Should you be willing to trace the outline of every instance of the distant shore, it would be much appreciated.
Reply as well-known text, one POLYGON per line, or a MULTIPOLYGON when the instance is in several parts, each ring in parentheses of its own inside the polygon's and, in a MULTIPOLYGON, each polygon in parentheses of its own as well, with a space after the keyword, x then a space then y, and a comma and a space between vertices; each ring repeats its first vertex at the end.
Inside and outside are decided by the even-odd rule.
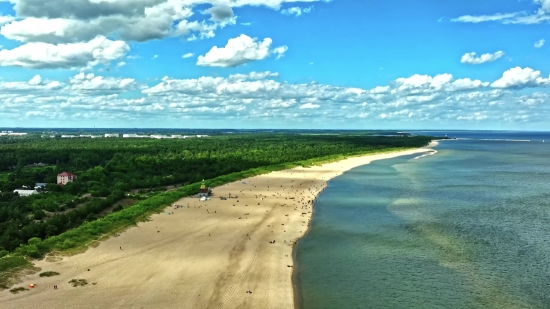
POLYGON ((307 231, 312 217, 314 200, 331 179, 351 169, 374 161, 429 151, 436 143, 427 147, 410 150, 361 156, 309 168, 296 168, 253 177, 214 188, 214 197, 202 203, 198 198, 183 198, 163 212, 115 237, 102 242, 98 247, 90 249, 84 253, 59 260, 39 261, 35 265, 45 271, 55 271, 61 275, 52 277, 26 276, 20 286, 36 285, 32 290, 13 294, 6 290, 0 293, 0 303, 7 308, 167 308, 295 308, 297 296, 292 282, 294 269, 293 250, 295 244, 307 231), (66 283, 73 279, 85 279, 89 284, 82 287, 73 287, 66 283))

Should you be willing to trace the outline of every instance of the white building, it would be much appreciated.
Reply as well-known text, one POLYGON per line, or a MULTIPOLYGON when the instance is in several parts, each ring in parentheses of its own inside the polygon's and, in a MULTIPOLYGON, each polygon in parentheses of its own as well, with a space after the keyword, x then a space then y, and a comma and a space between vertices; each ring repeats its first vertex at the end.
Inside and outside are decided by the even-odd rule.
POLYGON ((146 135, 130 134, 123 134, 123 138, 147 138, 150 137, 146 135))
POLYGON ((107 138, 112 137, 119 137, 119 134, 117 133, 113 133, 115 134, 107 134, 103 135, 107 138))
POLYGON ((17 189, 12 192, 19 194, 17 195, 22 196, 29 196, 31 195, 38 194, 38 192, 37 190, 21 189, 17 189))
POLYGON ((78 136, 72 135, 61 135, 61 138, 75 138, 78 136))

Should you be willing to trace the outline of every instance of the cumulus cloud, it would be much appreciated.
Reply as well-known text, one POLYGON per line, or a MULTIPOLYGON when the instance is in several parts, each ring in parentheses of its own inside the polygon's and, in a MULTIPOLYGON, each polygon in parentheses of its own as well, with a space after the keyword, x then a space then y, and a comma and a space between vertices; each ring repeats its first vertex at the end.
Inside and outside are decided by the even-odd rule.
POLYGON ((194 56, 194 53, 187 53, 183 55, 182 58, 189 58, 194 56))
POLYGON ((211 14, 211 20, 218 22, 227 22, 233 18, 234 17, 234 13, 231 7, 227 5, 217 5, 219 6, 214 6, 209 9, 205 10, 205 13, 211 14))
POLYGON ((278 77, 280 73, 268 71, 262 72, 256 72, 255 71, 245 74, 233 74, 228 77, 228 80, 258 80, 265 79, 269 77, 278 77))
POLYGON ((542 39, 538 41, 534 44, 535 49, 536 48, 541 48, 543 45, 544 47, 545 41, 546 40, 542 39))
POLYGON ((238 37, 229 39, 225 47, 219 47, 215 46, 203 56, 202 55, 198 57, 197 65, 217 67, 234 67, 245 64, 249 62, 261 60, 265 59, 274 54, 278 57, 282 56, 289 47, 283 46, 271 49, 272 40, 270 38, 266 38, 262 41, 260 41, 256 38, 252 38, 243 34, 238 37))
POLYGON ((15 20, 15 17, 8 15, 4 15, 0 14, 0 26, 4 24, 9 23, 15 20))
POLYGON ((461 59, 461 63, 468 64, 476 65, 495 61, 500 58, 504 56, 505 53, 502 51, 498 51, 494 53, 487 53, 479 56, 474 52, 467 53, 463 55, 461 59))
POLYGON ((394 94, 402 93, 413 94, 428 94, 436 92, 453 92, 477 89, 489 86, 489 82, 483 82, 479 80, 472 80, 468 78, 456 79, 450 74, 441 74, 434 76, 416 74, 407 78, 398 78, 393 83, 393 87, 377 87, 370 90, 370 93, 375 94, 382 94, 388 92, 388 91, 394 94))
POLYGON ((62 0, 56 1, 30 0, 12 0, 18 21, 11 16, 0 16, 0 24, 7 23, 0 31, 2 35, 10 39, 24 42, 71 43, 88 41, 99 35, 127 41, 136 41, 141 42, 173 36, 184 36, 191 40, 209 38, 214 36, 215 30, 230 25, 236 24, 236 17, 233 12, 233 7, 250 6, 263 6, 278 10, 283 2, 313 2, 325 0, 219 0, 215 1, 187 0, 128 0, 124 1, 104 0, 62 0), (194 14, 194 7, 204 3, 212 3, 212 7, 202 12, 211 15, 210 21, 189 20, 194 14))
POLYGON ((313 6, 308 7, 304 8, 303 9, 299 7, 293 7, 286 9, 281 10, 281 13, 285 15, 295 15, 296 17, 301 15, 304 14, 309 13, 313 10, 313 6))
POLYGON ((69 83, 72 84, 69 87, 70 90, 87 91, 114 91, 119 92, 125 90, 129 90, 136 89, 137 85, 135 79, 129 78, 119 78, 109 77, 95 76, 93 73, 85 74, 82 72, 69 79, 69 83))
POLYGON ((0 50, 0 65, 5 66, 16 66, 37 69, 55 69, 62 68, 69 69, 94 66, 100 63, 105 63, 122 58, 130 49, 128 45, 122 41, 113 41, 100 36, 88 42, 82 43, 63 44, 29 43, 17 47, 10 50, 6 49, 0 50))
POLYGON ((502 77, 498 80, 492 83, 491 86, 495 88, 513 88, 518 89, 532 87, 546 87, 550 86, 550 78, 545 78, 541 77, 541 72, 528 68, 515 67, 504 72, 502 77))
POLYGON ((161 124, 171 121, 196 121, 222 119, 244 124, 248 121, 255 123, 267 117, 285 123, 310 127, 331 125, 345 125, 376 121, 393 126, 405 126, 421 123, 440 124, 447 127, 486 121, 520 123, 527 119, 532 123, 545 123, 550 112, 550 95, 535 90, 525 94, 520 93, 514 88, 548 86, 548 79, 542 78, 540 72, 529 69, 515 68, 504 73, 502 79, 496 81, 489 88, 488 83, 466 78, 456 78, 449 74, 431 76, 418 74, 396 79, 388 85, 382 85, 367 89, 326 85, 313 82, 307 83, 289 83, 280 81, 276 72, 251 72, 219 77, 206 76, 190 79, 163 78, 160 82, 147 86, 142 85, 130 78, 97 76, 93 74, 78 73, 68 80, 51 81, 38 76, 23 82, 0 82, 0 114, 8 113, 20 123, 52 119, 52 123, 77 117, 80 124, 101 121, 122 121, 126 123, 142 123, 145 119, 151 123, 156 120, 161 124))

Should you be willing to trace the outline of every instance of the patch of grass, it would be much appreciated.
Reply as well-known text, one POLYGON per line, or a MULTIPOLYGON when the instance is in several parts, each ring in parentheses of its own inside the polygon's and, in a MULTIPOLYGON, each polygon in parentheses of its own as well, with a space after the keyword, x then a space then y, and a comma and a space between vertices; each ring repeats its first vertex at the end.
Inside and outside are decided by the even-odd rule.
POLYGON ((17 282, 18 275, 24 273, 32 272, 34 269, 32 264, 26 258, 19 256, 7 256, 0 259, 0 290, 8 289, 11 286, 17 282))
POLYGON ((60 275, 60 273, 52 271, 46 271, 48 272, 43 272, 38 275, 41 277, 50 277, 60 275))
POLYGON ((14 288, 9 291, 13 294, 16 294, 22 291, 28 291, 29 289, 22 287, 16 287, 18 288, 14 288))
POLYGON ((73 287, 84 286, 88 285, 87 279, 73 279, 67 283, 71 284, 73 287))

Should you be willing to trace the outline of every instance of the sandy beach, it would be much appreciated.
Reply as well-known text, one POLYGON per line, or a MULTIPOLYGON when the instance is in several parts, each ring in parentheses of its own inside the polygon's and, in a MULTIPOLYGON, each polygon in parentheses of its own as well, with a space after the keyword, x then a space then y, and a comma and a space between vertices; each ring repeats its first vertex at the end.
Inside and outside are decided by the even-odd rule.
POLYGON ((59 276, 41 278, 37 274, 25 277, 16 287, 36 284, 35 288, 14 295, 7 290, 0 292, 0 307, 17 309, 60 308, 247 308, 294 308, 294 295, 292 283, 293 261, 292 255, 293 245, 307 231, 315 196, 325 188, 328 180, 356 167, 378 160, 404 155, 429 151, 429 147, 414 150, 357 157, 316 167, 291 169, 254 177, 215 188, 210 200, 201 202, 198 198, 185 198, 166 208, 163 213, 152 216, 150 221, 141 223, 81 254, 53 262, 37 261, 35 265, 45 271, 60 272, 59 276), (75 288, 67 282, 73 279, 87 279, 88 285, 75 288))

